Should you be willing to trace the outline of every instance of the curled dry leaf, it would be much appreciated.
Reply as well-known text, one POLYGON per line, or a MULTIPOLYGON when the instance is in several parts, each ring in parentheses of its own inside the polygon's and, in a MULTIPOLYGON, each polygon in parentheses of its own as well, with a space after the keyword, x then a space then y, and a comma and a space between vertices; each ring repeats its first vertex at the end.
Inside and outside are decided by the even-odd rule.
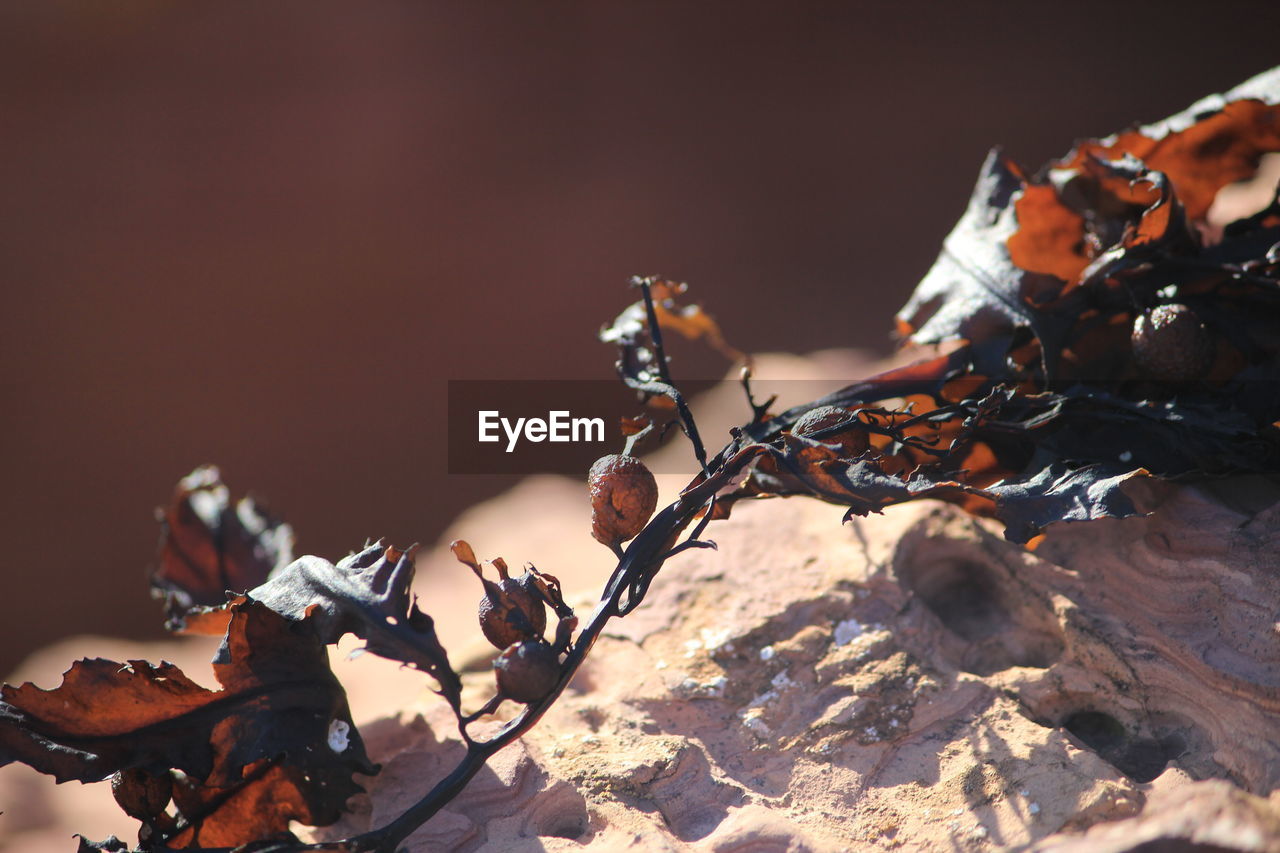
MULTIPOLYGON (((635 278, 633 284, 643 280, 649 285, 656 319, 661 329, 676 331, 688 340, 703 340, 732 361, 742 360, 745 355, 728 344, 715 320, 699 304, 681 304, 679 299, 687 293, 688 285, 654 276, 645 279, 635 278)), ((645 302, 641 300, 631 304, 608 326, 601 330, 599 337, 603 342, 624 345, 650 336, 650 323, 645 302)), ((653 352, 641 355, 647 360, 652 358, 653 352)))
POLYGON ((106 853, 126 853, 129 849, 128 845, 115 836, 110 836, 102 842, 92 842, 80 836, 75 836, 78 840, 77 853, 93 853, 93 851, 106 851, 106 853))
POLYGON ((965 215, 945 242, 941 255, 898 316, 899 333, 921 344, 963 339, 971 349, 975 368, 986 375, 1015 377, 1026 373, 1042 386, 1074 382, 1105 383, 1132 379, 1132 362, 1124 344, 1137 314, 1156 305, 1181 301, 1189 305, 1224 344, 1215 379, 1226 380, 1253 366, 1274 369, 1277 352, 1274 330, 1280 298, 1275 294, 1276 258, 1268 251, 1277 243, 1280 212, 1274 206, 1228 229, 1219 243, 1201 236, 1204 216, 1220 188, 1254 174, 1261 154, 1280 151, 1280 70, 1274 68, 1224 95, 1214 96, 1165 121, 1077 145, 1069 154, 1030 175, 995 150, 987 159, 965 215))
POLYGON ((227 593, 243 593, 265 582, 271 573, 292 561, 293 532, 290 526, 271 516, 249 496, 232 504, 218 468, 205 465, 179 481, 169 505, 156 513, 163 529, 158 566, 151 578, 153 596, 164 599, 169 630, 196 633, 221 634, 226 628, 225 617, 204 618, 211 608, 220 608, 227 600, 227 593))
MULTIPOLYGON (((120 771, 142 771, 154 778, 181 771, 169 781, 178 812, 164 843, 175 848, 239 844, 285 832, 291 819, 314 825, 336 821, 348 798, 361 790, 351 775, 376 772, 352 723, 344 691, 330 671, 322 643, 261 603, 242 597, 231 604, 225 659, 213 666, 222 690, 209 690, 193 682, 173 664, 92 659, 75 662, 58 687, 45 691, 32 684, 0 688, 0 765, 19 760, 62 781, 96 782, 120 771), (348 733, 340 745, 332 739, 336 729, 348 733)), ((146 799, 160 792, 135 791, 146 799)))
POLYGON ((418 608, 411 591, 416 547, 403 551, 374 543, 334 564, 315 555, 299 558, 250 594, 257 600, 291 620, 304 623, 320 643, 335 643, 348 632, 366 641, 366 648, 375 654, 410 665, 434 677, 441 693, 455 708, 460 701, 461 683, 436 635, 433 619, 418 608))
POLYGON ((1201 222, 1219 188, 1251 175, 1261 154, 1280 150, 1280 72, 1279 68, 1161 123, 1080 144, 1066 156, 1031 175, 996 151, 987 158, 967 211, 898 318, 900 333, 918 343, 955 342, 949 355, 871 378, 803 407, 746 426, 730 451, 756 440, 770 449, 736 495, 809 494, 847 505, 858 515, 921 496, 945 499, 1005 521, 1008 538, 1024 543, 1050 523, 1130 515, 1137 511, 1122 486, 1136 476, 1180 477, 1280 471, 1280 397, 1272 392, 1280 374, 1280 204, 1227 227, 1219 241, 1208 238, 1201 222), (804 419, 832 416, 831 406, 853 410, 869 436, 870 454, 833 444, 804 419))

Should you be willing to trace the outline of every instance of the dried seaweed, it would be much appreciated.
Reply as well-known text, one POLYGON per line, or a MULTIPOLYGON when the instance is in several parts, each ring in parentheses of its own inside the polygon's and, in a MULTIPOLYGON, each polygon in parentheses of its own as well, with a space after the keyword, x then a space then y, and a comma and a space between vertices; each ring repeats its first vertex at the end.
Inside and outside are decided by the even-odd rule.
MULTIPOLYGON (((314 555, 291 561, 290 529, 244 500, 233 509, 215 469, 200 469, 182 481, 165 513, 161 565, 152 581, 174 630, 226 633, 213 669, 223 689, 204 689, 170 664, 82 660, 54 690, 5 686, 0 696, 0 763, 22 761, 63 781, 113 778, 118 802, 142 824, 136 850, 391 851, 461 791, 491 756, 535 725, 572 678, 608 622, 638 607, 667 560, 689 548, 714 547, 702 534, 738 501, 793 495, 815 496, 861 516, 923 498, 946 500, 1003 522, 1008 539, 1026 544, 1055 524, 1124 517, 1140 512, 1125 488, 1137 478, 1183 479, 1280 472, 1280 209, 1276 201, 1216 233, 1204 219, 1221 187, 1252 175, 1262 154, 1280 151, 1280 68, 1161 122, 1085 143, 1033 174, 993 150, 984 165, 968 209, 896 321, 908 344, 946 348, 780 413, 754 398, 749 367, 742 371, 748 418, 713 455, 708 453, 688 402, 668 369, 663 330, 704 340, 734 360, 741 357, 701 307, 682 303, 685 286, 655 277, 632 280, 641 295, 600 336, 618 348, 618 375, 638 396, 669 401, 670 423, 624 422, 623 451, 592 471, 598 537, 619 559, 593 613, 580 624, 555 578, 530 566, 516 579, 499 558, 482 565, 465 541, 452 546, 485 590, 479 616, 484 635, 500 649, 493 698, 474 712, 463 709, 460 678, 411 592, 415 551, 368 545, 335 564, 314 555), (414 806, 388 825, 347 840, 305 844, 288 832, 288 823, 331 824, 357 789, 353 774, 377 772, 366 756, 324 649, 348 632, 364 639, 369 650, 429 674, 456 717, 466 756, 414 806), (676 424, 690 440, 698 471, 674 503, 654 511, 652 479, 631 453, 640 437, 676 424), (469 727, 508 700, 523 706, 497 733, 478 740, 469 727), (553 638, 545 638, 548 607, 556 619, 553 638)), ((80 850, 126 850, 114 837, 80 850)))

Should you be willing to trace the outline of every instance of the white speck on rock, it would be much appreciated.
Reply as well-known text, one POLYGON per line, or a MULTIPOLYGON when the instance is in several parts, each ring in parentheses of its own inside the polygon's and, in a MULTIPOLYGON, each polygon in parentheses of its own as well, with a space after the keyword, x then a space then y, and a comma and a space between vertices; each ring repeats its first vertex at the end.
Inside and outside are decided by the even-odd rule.
POLYGON ((762 717, 762 712, 757 708, 749 708, 739 713, 739 716, 743 724, 747 729, 760 736, 767 736, 770 732, 770 728, 762 717))
POLYGON ((772 645, 766 646, 760 649, 759 654, 759 659, 762 661, 767 661, 773 659, 775 655, 775 651, 772 645))
POLYGON ((1028 804, 1028 813, 1032 815, 1037 815, 1040 811, 1040 806, 1036 802, 1032 802, 1028 804))
POLYGON ((837 624, 834 633, 835 644, 842 646, 846 645, 864 633, 864 627, 857 619, 848 619, 837 624))
POLYGON ((350 744, 349 736, 351 728, 350 724, 340 719, 333 719, 330 724, 327 736, 327 742, 330 749, 336 753, 340 754, 346 751, 350 744))
POLYGON ((724 695, 727 684, 727 677, 720 675, 706 682, 700 682, 690 677, 685 679, 675 686, 673 691, 688 698, 718 698, 724 695))
POLYGON ((700 631, 700 637, 703 647, 710 651, 715 651, 728 643, 732 630, 731 628, 726 627, 724 628, 714 629, 702 628, 700 631))

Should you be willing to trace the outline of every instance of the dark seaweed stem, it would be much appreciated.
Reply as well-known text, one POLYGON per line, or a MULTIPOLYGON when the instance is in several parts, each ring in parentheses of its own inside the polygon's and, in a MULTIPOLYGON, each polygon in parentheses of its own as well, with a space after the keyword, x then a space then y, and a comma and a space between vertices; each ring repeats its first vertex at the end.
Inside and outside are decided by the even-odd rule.
MULTIPOLYGON (((665 396, 675 404, 682 429, 691 442, 701 470, 675 502, 658 512, 620 555, 619 562, 604 589, 599 604, 568 649, 556 684, 542 699, 527 706, 488 740, 472 739, 466 725, 497 706, 493 701, 475 715, 459 716, 459 727, 467 752, 454 769, 417 802, 387 826, 344 840, 306 844, 294 841, 267 842, 242 848, 243 853, 294 853, 298 851, 332 851, 336 853, 394 853, 409 836, 457 796, 493 755, 524 735, 542 718, 573 678, 610 620, 626 616, 642 602, 650 585, 668 558, 690 548, 715 548, 714 543, 699 538, 713 516, 716 495, 730 486, 767 448, 739 434, 709 462, 690 409, 671 378, 651 290, 654 279, 637 277, 632 283, 642 289, 648 323, 648 332, 657 378, 647 371, 640 343, 632 338, 622 343, 622 357, 618 365, 619 375, 629 387, 648 394, 665 396), (683 542, 679 537, 697 519, 697 524, 683 542)), ((757 405, 750 395, 749 373, 742 378, 755 421, 760 421, 768 404, 757 405)), ((203 853, 232 853, 210 849, 203 853)))
MULTIPOLYGON (((649 335, 660 381, 645 376, 635 357, 636 341, 624 343, 624 358, 619 363, 619 373, 630 388, 671 399, 703 469, 674 503, 659 511, 625 549, 602 594, 599 603, 565 656, 556 685, 541 700, 530 704, 488 740, 472 740, 461 725, 467 750, 462 760, 419 801, 385 827, 342 841, 307 844, 289 842, 252 848, 259 853, 293 853, 297 851, 336 851, 340 853, 393 853, 406 838, 455 798, 493 755, 527 733, 552 706, 575 675, 610 620, 626 616, 642 602, 651 583, 668 558, 686 549, 715 546, 699 538, 710 520, 717 494, 726 488, 759 457, 771 451, 760 439, 772 439, 812 407, 838 401, 847 405, 885 395, 885 384, 860 383, 766 421, 763 408, 750 397, 749 375, 743 378, 754 420, 709 462, 685 399, 671 381, 651 293, 652 279, 636 279, 634 283, 642 289, 649 323, 649 335), (682 543, 678 538, 697 518, 698 524, 682 543)), ((890 380, 888 389, 903 394, 935 394, 950 374, 961 358, 953 355, 926 369, 908 368, 890 380)))
POLYGON ((659 512, 626 550, 606 587, 599 604, 583 628, 562 664, 560 677, 552 691, 540 701, 529 705, 490 739, 471 742, 464 757, 450 774, 439 782, 425 797, 394 821, 381 829, 350 839, 345 848, 322 845, 284 848, 278 850, 339 850, 366 853, 392 853, 402 841, 455 797, 494 754, 522 736, 537 723, 571 681, 610 620, 625 615, 641 603, 650 582, 673 552, 684 547, 698 547, 707 545, 693 536, 673 548, 672 543, 725 486, 759 454, 750 448, 735 455, 713 475, 696 482, 673 503, 659 512))
POLYGON ((929 396, 941 405, 947 402, 942 396, 942 390, 947 381, 970 370, 971 354, 968 347, 962 347, 947 355, 883 373, 869 379, 851 384, 813 401, 793 407, 771 418, 761 419, 742 428, 744 440, 760 443, 772 442, 810 410, 821 407, 860 408, 877 401, 915 396, 929 396))
POLYGON ((630 544, 605 587, 601 600, 562 662, 560 676, 554 688, 541 700, 528 706, 488 740, 468 740, 466 754, 449 775, 438 782, 423 798, 394 821, 377 830, 342 841, 307 844, 284 842, 251 848, 258 853, 294 853, 298 851, 334 851, 338 853, 393 853, 406 838, 458 795, 494 754, 522 736, 537 723, 569 684, 611 618, 624 616, 641 603, 650 583, 668 557, 690 547, 713 547, 697 538, 709 518, 709 509, 719 491, 727 486, 765 450, 753 445, 726 457, 711 476, 699 475, 675 502, 660 511, 630 544), (677 539, 704 508, 708 510, 688 539, 675 545, 677 539))
POLYGON ((760 423, 767 419, 767 412, 777 400, 777 395, 772 395, 762 403, 758 403, 755 398, 751 384, 753 375, 750 361, 741 367, 739 379, 748 405, 752 412, 750 424, 760 423))
POLYGON ((652 287, 656 278, 636 276, 631 279, 632 285, 641 288, 646 311, 648 332, 652 345, 655 365, 658 375, 658 381, 641 375, 640 371, 632 372, 623 365, 630 360, 619 361, 619 375, 627 386, 642 393, 668 397, 677 408, 682 428, 692 444, 695 456, 705 474, 707 474, 707 455, 691 412, 683 396, 675 386, 669 374, 668 361, 663 344, 662 333, 652 296, 652 287))
POLYGON ((595 610, 568 650, 555 685, 545 697, 527 706, 488 740, 475 740, 466 732, 466 724, 478 716, 458 717, 467 752, 455 768, 414 805, 385 827, 341 841, 313 843, 281 842, 252 847, 255 853, 293 853, 297 851, 334 851, 338 853, 394 853, 404 840, 458 795, 494 754, 521 737, 541 719, 573 678, 610 620, 627 615, 642 602, 652 581, 669 557, 689 548, 715 548, 714 543, 699 538, 711 519, 716 496, 767 449, 759 445, 741 446, 738 440, 722 450, 710 464, 689 408, 671 380, 651 293, 652 279, 636 278, 632 282, 643 290, 651 342, 660 382, 642 376, 642 370, 624 370, 623 364, 633 362, 635 341, 624 344, 624 361, 619 361, 619 373, 628 386, 643 392, 665 396, 676 405, 682 427, 690 441, 702 469, 675 502, 658 512, 622 553, 595 610), (679 537, 701 512, 701 518, 690 535, 681 543, 679 537))

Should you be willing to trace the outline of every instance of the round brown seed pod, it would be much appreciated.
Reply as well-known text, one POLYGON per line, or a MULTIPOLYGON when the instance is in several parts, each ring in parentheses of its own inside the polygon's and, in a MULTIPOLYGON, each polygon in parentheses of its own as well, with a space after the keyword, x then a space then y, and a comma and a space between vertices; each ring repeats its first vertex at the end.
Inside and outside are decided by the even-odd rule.
POLYGON ((111 788, 113 796, 122 810, 131 817, 143 821, 149 821, 163 813, 170 800, 172 789, 172 778, 169 773, 155 774, 141 768, 131 768, 114 773, 111 779, 111 788))
POLYGON ((493 664, 499 692, 505 697, 526 704, 537 702, 548 694, 557 682, 560 672, 559 656, 551 646, 542 640, 526 640, 508 646, 498 657, 493 664))
POLYGON ((497 584, 485 583, 486 593, 478 604, 478 616, 481 629, 487 640, 497 648, 502 649, 526 639, 540 638, 546 626, 546 608, 532 583, 532 576, 527 573, 519 579, 503 578, 497 584))
POLYGON ((1192 309, 1183 304, 1173 303, 1154 307, 1136 316, 1130 337, 1136 365, 1151 379, 1172 382, 1185 382, 1203 378, 1212 366, 1215 352, 1215 344, 1212 336, 1192 309))
POLYGON ((656 508, 658 493, 657 484, 652 474, 638 458, 628 455, 613 454, 599 458, 592 466, 588 475, 588 485, 592 509, 592 535, 598 541, 612 548, 635 537, 644 527, 656 508))
MULTIPOLYGON (((807 412, 792 426, 792 434, 800 436, 810 436, 817 432, 843 424, 857 424, 857 417, 851 410, 833 406, 821 406, 807 412)), ((863 429, 855 425, 844 431, 814 439, 822 443, 839 447, 843 456, 851 457, 861 455, 869 448, 869 437, 863 429)))

